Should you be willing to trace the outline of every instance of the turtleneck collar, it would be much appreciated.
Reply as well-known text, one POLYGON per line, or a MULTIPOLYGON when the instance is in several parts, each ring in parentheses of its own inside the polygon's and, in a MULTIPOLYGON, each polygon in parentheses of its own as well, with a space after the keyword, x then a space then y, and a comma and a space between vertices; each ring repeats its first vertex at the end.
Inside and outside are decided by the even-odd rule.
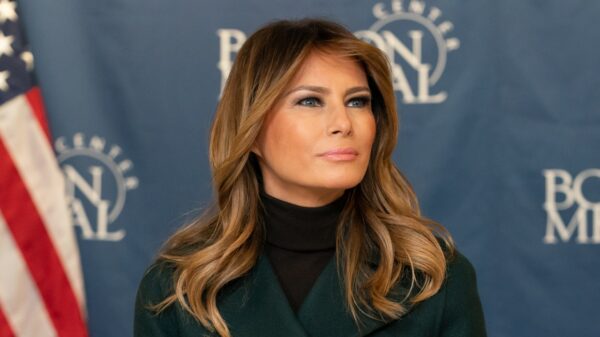
POLYGON ((283 249, 297 251, 315 251, 331 249, 335 248, 337 223, 344 206, 346 199, 346 194, 326 205, 317 207, 306 207, 293 204, 287 202, 268 195, 263 191, 261 191, 261 200, 264 207, 266 234, 267 243, 283 249))

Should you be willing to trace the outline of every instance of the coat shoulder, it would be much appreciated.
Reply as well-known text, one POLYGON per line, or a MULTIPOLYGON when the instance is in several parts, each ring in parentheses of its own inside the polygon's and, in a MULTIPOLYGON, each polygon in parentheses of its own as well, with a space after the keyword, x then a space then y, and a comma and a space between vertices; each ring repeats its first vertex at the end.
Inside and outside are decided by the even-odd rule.
POLYGON ((446 275, 440 288, 436 294, 422 302, 417 303, 407 314, 396 321, 378 334, 372 336, 387 336, 391 334, 404 336, 415 335, 423 335, 443 337, 485 337, 486 333, 483 312, 478 292, 475 268, 466 256, 456 249, 450 250, 442 244, 446 257, 446 275))
POLYGON ((475 268, 468 258, 459 251, 455 249, 453 254, 448 258, 447 265, 446 279, 440 291, 443 293, 443 310, 441 318, 441 336, 461 336, 486 337, 486 331, 483 310, 479 295, 475 268))
POLYGON ((160 303, 172 293, 172 281, 174 270, 173 266, 163 262, 156 262, 147 269, 138 287, 135 304, 134 319, 134 336, 178 336, 177 327, 173 305, 159 312, 153 307, 160 303))
POLYGON ((447 257, 447 261, 446 282, 452 282, 451 286, 464 285, 470 287, 476 287, 477 280, 476 279, 476 273, 475 269, 473 265, 468 258, 459 251, 455 249, 451 255, 447 257))
POLYGON ((173 293, 173 279, 175 271, 175 267, 170 263, 158 261, 154 263, 147 268, 139 284, 135 301, 146 306, 154 305, 162 301, 171 294, 173 293))

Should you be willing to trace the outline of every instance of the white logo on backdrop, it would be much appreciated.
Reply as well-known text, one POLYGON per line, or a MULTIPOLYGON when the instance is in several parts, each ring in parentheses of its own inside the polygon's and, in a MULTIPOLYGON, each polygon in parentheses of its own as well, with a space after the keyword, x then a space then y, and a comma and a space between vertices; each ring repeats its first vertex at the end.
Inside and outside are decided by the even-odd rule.
MULTIPOLYGON (((377 20, 369 29, 356 32, 356 36, 376 46, 386 53, 391 63, 394 87, 401 95, 404 104, 438 104, 444 102, 448 95, 446 91, 432 92, 432 88, 441 78, 446 67, 448 53, 460 48, 460 40, 455 37, 449 37, 454 27, 453 22, 442 19, 442 10, 434 6, 428 8, 423 0, 412 0, 408 1, 392 0, 388 7, 383 3, 375 4, 372 11, 377 20)), ((221 92, 229 73, 235 56, 246 39, 246 35, 243 31, 236 29, 219 29, 217 33, 220 41, 220 55, 218 67, 221 72, 221 92)))
POLYGON ((243 44, 247 39, 246 35, 243 31, 236 29, 220 29, 216 31, 220 41, 220 52, 219 61, 217 66, 221 73, 221 84, 220 92, 221 94, 231 69, 236 54, 241 48, 243 44))
POLYGON ((600 169, 588 169, 581 172, 574 177, 566 170, 558 169, 549 169, 542 171, 545 178, 545 202, 543 206, 547 216, 546 231, 543 241, 548 244, 554 244, 560 242, 570 242, 573 238, 576 243, 585 244, 600 244, 600 200, 594 201, 584 194, 584 189, 587 183, 589 193, 589 187, 593 178, 600 179, 600 169), (570 215, 570 220, 566 221, 570 215))
POLYGON ((112 230, 108 226, 113 224, 124 208, 127 191, 137 188, 139 183, 138 178, 129 174, 133 167, 131 160, 123 157, 121 148, 117 145, 107 146, 105 139, 94 135, 87 140, 83 133, 76 133, 69 144, 65 137, 59 137, 55 142, 55 149, 58 154, 58 159, 65 176, 66 192, 73 218, 74 225, 80 228, 83 239, 103 241, 121 241, 126 234, 125 229, 112 230))
POLYGON ((373 14, 378 20, 367 30, 359 31, 355 33, 358 37, 373 44, 386 53, 391 63, 395 91, 401 92, 404 104, 438 104, 446 100, 448 94, 443 91, 432 93, 430 88, 438 82, 445 70, 448 52, 458 49, 460 45, 458 38, 445 36, 453 30, 454 24, 447 20, 441 20, 442 11, 437 7, 427 8, 424 1, 413 0, 409 1, 393 0, 389 8, 383 3, 377 3, 373 8, 373 14), (425 53, 428 49, 423 47, 434 48, 434 53, 425 53), (410 41, 410 47, 402 41, 410 41))

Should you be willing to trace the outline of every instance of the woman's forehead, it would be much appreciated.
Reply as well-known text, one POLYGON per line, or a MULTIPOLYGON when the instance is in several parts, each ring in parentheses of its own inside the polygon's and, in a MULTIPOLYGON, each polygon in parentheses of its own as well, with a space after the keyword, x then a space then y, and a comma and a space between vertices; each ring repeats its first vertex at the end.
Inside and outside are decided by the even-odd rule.
POLYGON ((316 82, 325 84, 334 81, 332 80, 342 81, 349 86, 360 84, 366 84, 367 80, 365 72, 361 64, 354 58, 329 51, 313 50, 308 55, 301 65, 288 87, 293 87, 301 84, 304 82, 316 82))

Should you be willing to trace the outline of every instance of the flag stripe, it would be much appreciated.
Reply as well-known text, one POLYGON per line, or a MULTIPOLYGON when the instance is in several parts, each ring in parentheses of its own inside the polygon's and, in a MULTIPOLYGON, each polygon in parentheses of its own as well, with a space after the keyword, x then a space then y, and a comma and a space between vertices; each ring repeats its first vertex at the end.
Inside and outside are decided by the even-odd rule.
POLYGON ((0 106, 0 136, 3 140, 19 172, 23 172, 22 178, 45 225, 54 247, 57 251, 79 304, 80 308, 84 313, 84 297, 83 280, 77 243, 71 223, 71 218, 66 207, 67 203, 64 191, 64 177, 60 171, 53 151, 39 124, 29 103, 23 96, 19 96, 0 106))
POLYGON ((23 257, 16 246, 1 211, 0 214, 0 246, 2 250, 0 257, 0 270, 10 270, 11 272, 0 273, 0 308, 6 312, 4 318, 0 309, 0 337, 11 336, 22 336, 51 337, 56 336, 56 332, 52 324, 35 285, 32 279, 23 257))
POLYGON ((33 279, 38 288, 52 322, 60 337, 77 336, 86 336, 87 334, 79 306, 57 253, 54 249, 51 240, 23 181, 2 139, 0 143, 0 173, 0 188, 3 192, 0 196, 0 209, 4 215, 7 226, 23 256, 33 279))
POLYGON ((0 337, 15 337, 15 336, 2 310, 1 304, 0 306, 0 337))
MULTIPOLYGON (((25 109, 8 106, 20 99, 18 97, 6 103, 0 109, 0 173, 0 188, 3 192, 0 196, 0 209, 4 215, 6 223, 25 259, 27 266, 45 304, 52 321, 60 337, 87 335, 80 309, 64 269, 43 222, 25 184, 10 154, 3 141, 27 138, 10 135, 10 131, 28 134, 27 129, 20 128, 18 124, 4 123, 12 117, 21 117, 25 109), (11 128, 2 127, 10 124, 11 128)), ((40 171, 39 166, 33 165, 34 171, 40 171)), ((44 164, 42 168, 53 167, 44 164)), ((26 169, 21 172, 32 172, 26 169)), ((11 152, 17 154, 23 151, 11 152)), ((42 186, 44 181, 38 181, 42 186)), ((32 152, 36 158, 35 153, 40 150, 32 152)), ((31 157, 31 153, 24 153, 31 157)))
POLYGON ((49 144, 53 143, 51 142, 51 136, 47 119, 42 99, 41 93, 38 87, 34 87, 26 93, 26 97, 33 112, 38 122, 44 133, 49 144))

